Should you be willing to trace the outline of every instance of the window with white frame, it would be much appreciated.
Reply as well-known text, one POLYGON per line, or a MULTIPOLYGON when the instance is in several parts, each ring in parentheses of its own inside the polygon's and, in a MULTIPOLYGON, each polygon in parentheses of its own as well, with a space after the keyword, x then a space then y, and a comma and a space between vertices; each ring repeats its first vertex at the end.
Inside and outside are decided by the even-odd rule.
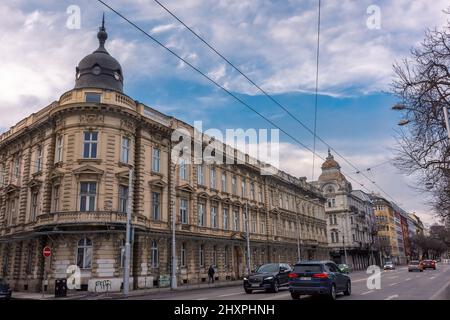
POLYGON ((197 176, 198 184, 200 185, 204 185, 204 169, 202 164, 198 164, 200 165, 197 165, 197 176))
POLYGON ((239 229, 239 211, 235 209, 233 212, 233 231, 238 231, 239 229))
POLYGON ((37 173, 41 171, 42 171, 43 161, 43 150, 42 146, 38 146, 37 150, 36 151, 36 155, 35 172, 37 173))
POLYGON ((52 210, 53 212, 57 212, 59 211, 60 197, 60 185, 56 185, 53 187, 53 191, 52 198, 53 196, 52 205, 52 210))
POLYGON ((121 155, 120 160, 122 163, 129 163, 130 147, 131 142, 130 138, 126 137, 122 137, 121 151, 121 155))
POLYGON ((84 133, 83 154, 83 158, 88 159, 93 159, 97 158, 97 152, 98 136, 98 132, 94 131, 85 131, 84 133))
POLYGON ((63 159, 62 160, 63 154, 63 153, 64 135, 58 135, 56 139, 55 154, 55 163, 61 162, 63 159))
POLYGON ((260 223, 260 230, 261 228, 260 232, 261 234, 265 234, 266 232, 266 225, 265 221, 262 220, 260 223))
POLYGON ((216 189, 216 169, 212 167, 211 166, 210 173, 210 188, 212 189, 216 189))
POLYGON ((255 233, 257 232, 257 217, 256 215, 252 215, 252 232, 255 233))
POLYGON ((128 186, 120 185, 119 185, 119 212, 123 212, 123 213, 127 212, 128 198, 128 186))
POLYGON ((80 185, 80 211, 94 211, 95 209, 96 203, 97 183, 95 182, 81 182, 80 185))
POLYGON ((211 206, 211 226, 212 228, 216 228, 218 227, 217 220, 217 206, 211 206))
POLYGON ((233 176, 232 179, 232 191, 233 195, 237 195, 237 180, 236 176, 233 176))
POLYGON ((92 243, 90 239, 88 238, 84 238, 78 241, 77 252, 77 266, 81 269, 89 269, 91 268, 92 258, 92 243))
POLYGON ((223 172, 221 178, 221 183, 222 187, 221 187, 223 192, 227 192, 227 181, 226 174, 227 173, 223 172))
POLYGON ((180 211, 181 223, 184 224, 188 224, 188 200, 184 198, 181 198, 180 201, 180 211))
POLYGON ((156 240, 152 240, 151 245, 151 267, 153 268, 157 268, 159 264, 159 257, 157 241, 156 240))
POLYGON ((152 192, 152 216, 153 220, 160 220, 160 193, 158 192, 152 192))
POLYGON ((160 149, 156 148, 153 148, 152 151, 152 171, 155 172, 160 172, 160 163, 161 153, 160 149))
POLYGON ((229 214, 228 208, 223 208, 223 228, 224 230, 228 230, 229 226, 229 218, 228 214, 229 214))
POLYGON ((205 226, 205 205, 203 203, 199 203, 198 206, 198 225, 201 226, 205 226))
POLYGON ((241 195, 242 197, 246 197, 246 182, 245 178, 242 178, 241 185, 241 195))
POLYGON ((188 180, 188 173, 187 169, 186 160, 184 159, 180 159, 179 170, 180 175, 180 179, 184 180, 188 180))

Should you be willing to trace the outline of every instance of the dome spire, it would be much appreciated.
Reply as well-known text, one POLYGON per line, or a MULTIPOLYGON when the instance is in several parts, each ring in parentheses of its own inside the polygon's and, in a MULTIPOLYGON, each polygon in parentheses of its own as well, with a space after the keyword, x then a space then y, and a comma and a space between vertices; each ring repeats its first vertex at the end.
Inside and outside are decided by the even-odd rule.
POLYGON ((99 48, 94 52, 99 52, 108 53, 105 48, 104 45, 108 37, 105 27, 105 16, 103 12, 102 20, 102 24, 97 35, 97 37, 99 41, 99 48))

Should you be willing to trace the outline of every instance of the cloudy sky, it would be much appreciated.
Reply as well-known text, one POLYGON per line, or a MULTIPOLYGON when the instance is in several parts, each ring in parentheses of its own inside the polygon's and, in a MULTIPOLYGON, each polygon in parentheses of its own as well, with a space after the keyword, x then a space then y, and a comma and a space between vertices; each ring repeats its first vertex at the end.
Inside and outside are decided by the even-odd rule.
MULTIPOLYGON (((230 97, 148 39, 97 1, 54 0, 40 1, 6 0, 0 2, 0 130, 4 131, 22 118, 58 99, 62 93, 74 87, 75 67, 82 57, 97 48, 96 34, 103 11, 106 15, 106 25, 109 36, 106 47, 122 64, 125 78, 125 92, 135 99, 189 123, 202 119, 205 128, 272 128, 272 126, 230 97), (73 10, 74 5, 80 9, 80 28, 73 28, 73 10)), ((374 181, 406 210, 417 213, 428 223, 433 222, 425 196, 415 189, 413 179, 400 173, 386 161, 392 158, 398 117, 390 108, 397 100, 388 93, 392 75, 392 63, 408 56, 410 49, 420 43, 427 28, 441 27, 447 23, 447 17, 442 11, 450 5, 444 0, 398 0, 394 1, 358 0, 322 0, 322 13, 317 130, 318 135, 364 172, 370 179, 364 177, 340 158, 336 157, 356 189, 379 192, 374 181), (373 7, 379 8, 379 21, 373 14, 373 7)), ((315 62, 316 53, 318 0, 216 0, 159 0, 258 84, 270 93, 311 129, 314 123, 315 62)), ((309 147, 313 145, 312 135, 253 87, 242 77, 195 38, 152 0, 104 0, 149 33, 309 147)), ((281 168, 294 175, 312 178, 312 154, 281 133, 281 168)), ((326 157, 327 147, 317 141, 317 151, 322 157, 326 157)), ((316 158, 315 177, 319 176, 321 160, 316 158)))

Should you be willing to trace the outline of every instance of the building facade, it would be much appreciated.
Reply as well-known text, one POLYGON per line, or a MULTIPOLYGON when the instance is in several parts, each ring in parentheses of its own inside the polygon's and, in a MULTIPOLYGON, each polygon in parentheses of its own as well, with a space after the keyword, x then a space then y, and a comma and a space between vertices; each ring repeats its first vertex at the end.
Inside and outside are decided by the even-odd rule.
POLYGON ((374 263, 374 253, 373 224, 374 218, 373 207, 370 196, 361 191, 353 190, 352 186, 341 172, 339 164, 335 161, 333 155, 329 152, 325 162, 321 165, 322 173, 315 184, 322 192, 327 201, 325 207, 325 211, 327 218, 328 240, 330 248, 330 255, 333 260, 338 263, 347 263, 352 269, 361 270, 374 263))
MULTIPOLYGON (((295 263, 298 259, 324 259, 328 257, 324 199, 319 191, 303 178, 297 178, 280 171, 270 175, 261 175, 261 163, 253 161, 245 154, 243 164, 226 164, 214 163, 190 164, 185 157, 175 164, 170 153, 179 140, 173 141, 173 132, 180 128, 193 135, 193 127, 134 100, 123 93, 123 75, 121 65, 105 50, 106 32, 103 24, 98 34, 99 48, 81 60, 76 69, 76 83, 74 88, 46 107, 24 119, 0 136, 0 273, 16 290, 53 291, 55 280, 79 272, 80 288, 94 292, 117 291, 121 289, 123 275, 126 213, 129 203, 132 208, 132 242, 131 281, 133 288, 147 288, 155 286, 168 286, 172 262, 172 219, 175 218, 177 278, 179 285, 200 283, 206 281, 209 264, 215 266, 217 280, 241 279, 246 271, 246 238, 248 230, 250 241, 250 267, 269 262, 295 263), (44 258, 42 252, 44 245, 52 248, 51 258, 44 258), (131 191, 128 187, 130 167, 133 171, 131 191)), ((232 148, 224 157, 236 159, 240 153, 232 148)))

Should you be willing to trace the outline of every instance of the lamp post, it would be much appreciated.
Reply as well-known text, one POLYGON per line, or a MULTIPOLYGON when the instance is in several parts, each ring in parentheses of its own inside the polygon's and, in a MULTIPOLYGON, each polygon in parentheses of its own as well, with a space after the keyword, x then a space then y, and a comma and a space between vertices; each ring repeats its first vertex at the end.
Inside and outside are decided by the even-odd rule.
POLYGON ((246 203, 246 214, 245 212, 246 220, 246 237, 247 255, 246 259, 247 261, 247 274, 249 274, 251 273, 250 266, 250 246, 249 229, 249 225, 248 206, 248 200, 246 203))
POLYGON ((132 186, 133 170, 130 166, 129 171, 128 197, 127 210, 126 229, 125 252, 125 261, 123 278, 123 291, 124 295, 129 295, 129 288, 130 266, 131 250, 130 246, 131 230, 132 208, 132 186))

